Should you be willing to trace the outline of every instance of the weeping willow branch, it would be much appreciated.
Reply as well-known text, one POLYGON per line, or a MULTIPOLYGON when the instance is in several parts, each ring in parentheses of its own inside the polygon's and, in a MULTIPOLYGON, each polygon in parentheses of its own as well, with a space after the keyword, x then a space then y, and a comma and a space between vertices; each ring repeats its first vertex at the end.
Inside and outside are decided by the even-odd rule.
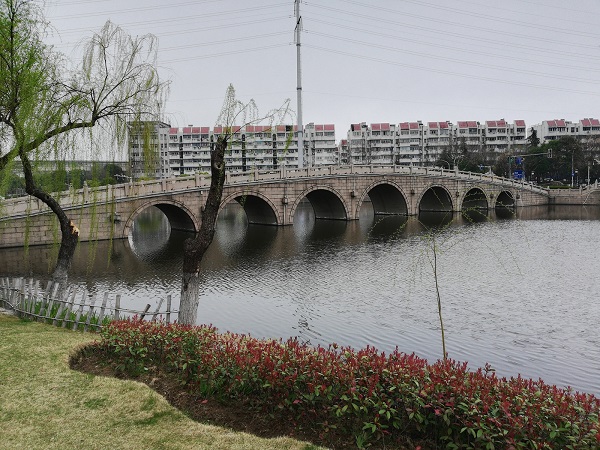
POLYGON ((133 38, 109 20, 99 33, 94 34, 87 44, 81 64, 73 70, 69 69, 65 57, 43 42, 47 25, 39 3, 28 0, 0 0, 0 111, 0 136, 6 144, 6 152, 0 155, 0 170, 4 171, 14 159, 19 157, 26 182, 26 192, 47 204, 59 220, 62 239, 54 278, 66 278, 78 236, 77 227, 60 206, 60 198, 54 198, 46 188, 35 180, 35 167, 31 158, 47 158, 53 155, 56 160, 67 160, 66 152, 71 149, 75 152, 84 142, 84 137, 89 136, 93 150, 99 150, 95 143, 119 147, 125 143, 128 122, 159 119, 169 84, 160 80, 156 69, 157 39, 151 35, 133 38), (98 135, 110 137, 108 142, 98 139, 98 135))

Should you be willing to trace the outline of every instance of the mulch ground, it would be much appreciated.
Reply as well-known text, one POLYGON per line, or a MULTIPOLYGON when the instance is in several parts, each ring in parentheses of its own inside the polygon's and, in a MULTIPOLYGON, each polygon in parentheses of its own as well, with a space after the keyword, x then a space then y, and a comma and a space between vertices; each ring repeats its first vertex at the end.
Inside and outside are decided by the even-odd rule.
MULTIPOLYGON (((244 432, 266 438, 285 436, 291 437, 318 445, 341 450, 358 448, 353 438, 344 434, 333 432, 328 433, 326 437, 319 436, 319 432, 308 424, 300 426, 290 417, 283 415, 271 415, 256 411, 245 405, 233 404, 224 404, 216 400, 201 398, 190 392, 176 379, 168 374, 158 373, 147 373, 138 377, 132 378, 147 385, 155 391, 165 397, 170 404, 198 422, 225 427, 235 431, 244 432)), ((116 370, 116 365, 107 360, 104 355, 92 351, 88 348, 75 354, 70 358, 70 365, 72 369, 96 375, 121 378, 130 378, 116 370)), ((407 441, 405 445, 375 445, 369 448, 392 450, 405 450, 417 448, 434 448, 430 444, 407 441)))

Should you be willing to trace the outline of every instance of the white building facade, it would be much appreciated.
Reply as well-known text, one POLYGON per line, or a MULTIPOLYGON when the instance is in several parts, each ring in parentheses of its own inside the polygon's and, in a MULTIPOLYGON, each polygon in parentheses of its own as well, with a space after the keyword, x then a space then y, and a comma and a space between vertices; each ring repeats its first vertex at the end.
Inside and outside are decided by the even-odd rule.
MULTIPOLYGON (((322 166, 337 165, 341 163, 340 153, 335 136, 335 126, 332 124, 318 124, 310 123, 304 127, 304 132, 303 136, 305 148, 305 160, 308 166, 322 166)), ((294 166, 297 167, 297 159, 294 166)))
POLYGON ((128 130, 128 175, 134 179, 151 178, 159 178, 164 176, 166 170, 165 166, 168 160, 169 133, 170 125, 159 121, 153 122, 142 122, 135 125, 129 123, 128 130))
POLYGON ((577 122, 573 122, 562 119, 546 120, 532 127, 536 132, 537 136, 541 143, 545 143, 563 137, 569 136, 584 141, 592 139, 598 139, 600 136, 600 120, 592 118, 584 118, 577 122))

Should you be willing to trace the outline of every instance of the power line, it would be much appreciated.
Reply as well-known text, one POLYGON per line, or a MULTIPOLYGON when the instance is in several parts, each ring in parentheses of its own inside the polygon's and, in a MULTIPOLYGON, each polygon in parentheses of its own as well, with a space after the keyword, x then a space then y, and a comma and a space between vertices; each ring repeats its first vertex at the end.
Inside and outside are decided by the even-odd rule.
POLYGON ((535 84, 526 82, 510 81, 502 79, 473 75, 433 68, 409 64, 361 55, 326 48, 322 47, 305 44, 307 47, 322 51, 350 57, 362 59, 380 63, 420 70, 428 72, 450 75, 459 77, 512 85, 558 91, 589 95, 600 96, 600 92, 594 92, 556 87, 535 84))
POLYGON ((558 79, 568 81, 573 81, 583 83, 600 84, 600 80, 582 79, 582 78, 553 75, 546 72, 545 73, 526 70, 515 69, 504 66, 500 66, 480 63, 475 63, 459 59, 440 56, 431 55, 420 52, 401 49, 394 47, 386 46, 378 44, 371 44, 363 41, 335 36, 324 33, 316 32, 310 32, 313 34, 356 44, 366 46, 402 53, 413 55, 430 59, 452 62, 484 68, 506 71, 516 73, 533 75, 541 77, 558 79))
MULTIPOLYGON (((272 10, 274 7, 272 4, 267 6, 259 6, 252 8, 247 8, 230 11, 226 11, 185 16, 186 17, 180 17, 164 18, 151 20, 131 22, 120 24, 121 27, 132 27, 146 25, 163 25, 175 22, 179 24, 183 21, 188 21, 199 20, 207 18, 225 16, 229 21, 234 14, 246 13, 266 9, 272 10)), ((78 33, 89 30, 86 28, 74 28, 70 29, 62 30, 61 33, 64 34, 78 33)), ((244 18, 259 16, 264 18, 264 14, 244 14, 244 18)), ((283 5, 275 5, 275 7, 280 6, 285 6, 283 5)), ((222 0, 211 0, 214 1, 224 1, 222 0)), ((291 17, 291 15, 285 17, 291 17)))
POLYGON ((187 62, 193 60, 197 60, 218 57, 228 56, 232 55, 258 51, 267 50, 284 47, 292 45, 290 42, 286 44, 276 44, 246 49, 242 49, 225 52, 221 52, 205 55, 191 56, 187 55, 182 58, 160 61, 160 64, 169 64, 181 62, 187 62))
MULTIPOLYGON (((210 3, 219 2, 225 0, 194 0, 181 3, 171 4, 164 4, 157 6, 146 6, 137 8, 121 9, 110 11, 103 11, 96 13, 90 13, 90 12, 72 15, 49 17, 55 19, 70 19, 86 17, 100 16, 104 16, 118 14, 123 14, 135 12, 155 10, 179 8, 184 6, 197 5, 200 3, 210 3)), ((77 4, 76 2, 70 4, 77 4)))
MULTIPOLYGON (((325 92, 320 91, 308 90, 307 94, 317 94, 321 96, 329 96, 353 98, 374 101, 380 102, 401 103, 405 103, 414 104, 418 102, 421 105, 445 106, 452 107, 465 107, 479 109, 485 109, 496 110, 502 108, 495 106, 480 106, 474 105, 454 104, 422 101, 420 98, 418 101, 412 100, 401 99, 393 97, 386 97, 384 98, 380 97, 353 95, 345 93, 325 92)), ((527 112, 560 114, 565 114, 565 111, 556 111, 540 110, 517 108, 511 108, 512 110, 517 111, 527 112)))
MULTIPOLYGON (((461 10, 437 4, 433 4, 419 0, 404 0, 404 2, 410 3, 418 5, 423 5, 427 7, 450 12, 464 16, 468 16, 477 18, 481 18, 492 21, 511 24, 525 27, 529 29, 537 29, 583 37, 600 38, 600 34, 595 33, 591 33, 569 29, 539 25, 531 22, 527 22, 511 19, 505 19, 497 16, 493 16, 486 14, 472 12, 468 10, 461 10)), ((345 0, 345 2, 368 8, 372 8, 372 6, 353 0, 345 0)), ((384 11, 398 14, 399 12, 391 9, 383 8, 377 8, 384 11)), ((424 16, 413 15, 412 17, 427 18, 424 16)), ((405 11, 401 13, 405 16, 405 11)))
MULTIPOLYGON (((277 17, 271 17, 252 21, 236 22, 232 23, 230 22, 226 24, 207 27, 187 29, 170 32, 158 33, 154 35, 158 37, 175 36, 185 34, 219 30, 230 28, 237 28, 243 26, 252 25, 262 23, 267 23, 272 24, 277 21, 290 18, 290 16, 281 16, 277 17)), ((78 45, 78 43, 65 43, 60 45, 63 47, 74 47, 78 45)), ((163 49, 159 49, 161 52, 163 49)), ((289 31, 284 33, 289 33, 289 31)))
MULTIPOLYGON (((453 26, 460 26, 461 28, 465 28, 487 33, 492 32, 496 34, 505 35, 512 37, 518 37, 530 40, 535 40, 553 44, 584 48, 589 49, 589 44, 585 45, 571 42, 538 37, 497 30, 491 30, 488 28, 462 24, 457 24, 453 22, 437 19, 430 17, 407 13, 404 10, 401 15, 425 20, 428 22, 433 22, 453 26)), ((371 20, 375 20, 380 24, 385 23, 397 25, 401 25, 408 28, 410 25, 395 21, 378 17, 355 13, 339 9, 311 3, 306 3, 315 8, 316 8, 348 15, 355 17, 359 17, 371 20)), ((398 13, 398 11, 390 10, 386 11, 398 13)))
MULTIPOLYGON (((586 22, 569 19, 564 17, 558 18, 527 11, 524 12, 505 8, 501 8, 494 4, 494 11, 502 11, 522 15, 520 14, 533 15, 537 20, 541 19, 556 20, 578 24, 586 25, 596 27, 597 23, 586 22)), ((549 4, 541 4, 522 0, 517 3, 527 3, 541 6, 544 8, 553 8, 572 13, 578 11, 573 8, 565 8, 559 7, 549 4)), ((486 8, 490 5, 484 5, 475 1, 461 0, 461 4, 469 4, 486 8)), ((433 7, 437 7, 437 5, 430 5, 433 7)), ((587 14, 589 12, 583 12, 587 14)))
MULTIPOLYGON (((414 29, 440 35, 447 41, 449 35, 455 37, 469 41, 471 46, 475 45, 473 36, 467 35, 446 30, 431 29, 426 27, 408 24, 392 21, 387 21, 394 25, 398 25, 408 29, 414 29)), ((538 52, 551 53, 556 57, 556 50, 550 50, 547 48, 520 44, 510 43, 510 47, 514 48, 530 50, 538 52)), ((600 58, 589 54, 574 53, 572 51, 560 53, 561 60, 574 58, 571 57, 582 58, 588 60, 600 60, 600 58)), ((477 36, 477 42, 489 43, 506 48, 507 42, 477 36)), ((329 22, 323 21, 310 15, 310 22, 323 23, 334 25, 329 22)), ((346 20, 348 22, 362 25, 363 22, 350 21, 346 20)), ((458 51, 468 51, 470 49, 458 48, 458 51)), ((345 25, 336 25, 340 27, 351 29, 345 25)), ((367 31, 353 29, 360 32, 369 32, 367 31)), ((407 42, 412 42, 408 38, 407 42)), ((437 44, 428 44, 432 46, 437 44)), ((381 29, 381 26, 376 29, 381 29)))
MULTIPOLYGON (((570 68, 579 71, 585 71, 600 72, 600 69, 579 66, 573 66, 567 65, 563 63, 553 63, 529 59, 520 58, 513 55, 507 55, 491 54, 488 52, 479 51, 466 48, 457 48, 449 45, 445 45, 438 42, 430 42, 416 39, 412 39, 384 33, 376 32, 320 20, 311 17, 309 21, 316 23, 321 23, 331 27, 336 27, 360 33, 368 34, 374 36, 382 37, 422 45, 466 53, 504 59, 508 59, 512 61, 518 61, 527 63, 531 65, 543 65, 562 68, 570 68)), ((582 58, 591 59, 586 55, 581 55, 582 58)), ((543 52, 543 49, 538 50, 543 52)), ((596 59, 600 60, 600 57, 596 59)))
POLYGON ((177 50, 190 48, 194 48, 204 46, 210 46, 228 43, 244 41, 255 39, 259 39, 267 37, 277 36, 284 35, 289 35, 289 31, 283 31, 279 32, 276 32, 259 35, 249 36, 245 36, 237 38, 232 38, 224 40, 205 42, 179 46, 173 47, 168 47, 160 48, 158 52, 177 50))

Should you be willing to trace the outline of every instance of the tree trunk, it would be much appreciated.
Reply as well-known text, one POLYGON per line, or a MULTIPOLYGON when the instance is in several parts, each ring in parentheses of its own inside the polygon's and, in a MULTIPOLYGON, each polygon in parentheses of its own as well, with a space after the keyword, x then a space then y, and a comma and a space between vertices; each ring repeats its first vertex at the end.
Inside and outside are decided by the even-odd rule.
POLYGON ((202 220, 198 235, 193 239, 187 239, 184 244, 183 271, 180 305, 178 319, 179 323, 191 325, 195 323, 199 304, 199 285, 200 263, 214 236, 216 220, 219 212, 225 177, 225 163, 224 158, 227 142, 227 136, 219 136, 214 150, 211 155, 211 184, 205 206, 201 216, 202 220))
POLYGON ((58 282, 64 285, 66 283, 76 247, 78 243, 79 235, 79 231, 73 222, 63 213, 62 215, 58 215, 61 231, 61 242, 56 265, 52 275, 53 281, 58 282))
POLYGON ((47 205, 54 213, 59 221, 61 232, 61 242, 57 262, 52 277, 54 281, 64 284, 67 280, 68 274, 79 237, 79 230, 66 214, 56 199, 35 185, 31 165, 25 152, 21 151, 20 153, 26 184, 26 193, 39 199, 47 205))
POLYGON ((180 304, 178 318, 179 323, 188 324, 193 325, 196 320, 199 303, 199 296, 200 280, 199 273, 185 273, 184 271, 183 275, 180 304))

